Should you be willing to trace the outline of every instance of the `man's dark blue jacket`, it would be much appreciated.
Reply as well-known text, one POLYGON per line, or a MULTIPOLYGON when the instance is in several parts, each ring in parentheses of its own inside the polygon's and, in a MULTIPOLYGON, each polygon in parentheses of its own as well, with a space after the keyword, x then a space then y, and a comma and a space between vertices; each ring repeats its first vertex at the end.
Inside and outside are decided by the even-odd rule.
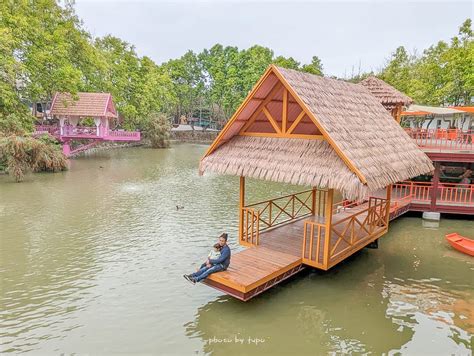
POLYGON ((219 264, 219 263, 223 265, 224 269, 227 269, 230 263, 231 253, 231 251, 228 245, 227 244, 220 250, 221 254, 219 258, 214 259, 210 259, 209 262, 213 265, 219 264))

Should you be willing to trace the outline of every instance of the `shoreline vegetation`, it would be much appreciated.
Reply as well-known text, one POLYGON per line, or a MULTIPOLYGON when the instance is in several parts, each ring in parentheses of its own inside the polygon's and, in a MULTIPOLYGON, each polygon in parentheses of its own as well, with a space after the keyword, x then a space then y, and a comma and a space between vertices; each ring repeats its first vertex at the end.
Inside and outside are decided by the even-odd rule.
MULTIPOLYGON (((40 0, 32 3, 25 1, 5 1, 0 3, 0 31, 2 38, 0 46, 0 137, 2 141, 23 142, 27 147, 36 138, 30 137, 36 120, 31 113, 31 106, 37 103, 48 103, 56 92, 68 92, 74 95, 79 92, 111 92, 121 117, 117 128, 133 131, 138 130, 156 147, 167 147, 172 136, 169 131, 172 123, 178 123, 181 118, 199 117, 222 127, 248 93, 269 64, 319 75, 326 75, 323 61, 315 54, 306 65, 290 57, 280 56, 268 47, 255 45, 245 49, 217 44, 198 53, 189 50, 181 57, 158 64, 147 56, 139 57, 133 45, 111 35, 94 38, 77 16, 72 2, 59 3, 55 0, 40 0)), ((440 105, 470 105, 474 90, 474 41, 471 18, 461 24, 457 34, 448 42, 440 41, 419 53, 410 53, 403 47, 397 47, 377 72, 354 71, 343 80, 358 82, 370 75, 375 75, 411 97, 419 104, 440 105)), ((39 145, 47 162, 60 162, 66 158, 53 149, 59 143, 48 140, 39 145)), ((19 156, 12 156, 12 150, 3 148, 0 162, 10 173, 17 169, 6 168, 6 162, 17 160, 19 156)), ((36 164, 27 169, 34 171, 55 171, 64 169, 61 164, 51 166, 36 164)), ((27 167, 28 155, 24 155, 23 167, 27 167)), ((20 180, 23 174, 12 174, 20 180)))

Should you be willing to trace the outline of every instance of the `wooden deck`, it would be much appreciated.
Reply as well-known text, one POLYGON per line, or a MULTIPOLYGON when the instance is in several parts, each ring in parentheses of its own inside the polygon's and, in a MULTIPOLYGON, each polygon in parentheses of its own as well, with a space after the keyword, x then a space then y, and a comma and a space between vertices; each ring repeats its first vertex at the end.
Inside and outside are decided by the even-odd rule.
MULTIPOLYGON (((312 215, 261 232, 258 246, 253 246, 232 255, 230 266, 228 270, 213 274, 206 279, 204 283, 223 292, 245 301, 266 290, 285 279, 297 273, 307 265, 303 259, 303 242, 305 222, 324 224, 326 218, 312 215)), ((336 213, 332 218, 335 233, 331 234, 330 247, 335 250, 330 255, 328 267, 324 269, 330 268, 377 239, 386 232, 386 228, 381 226, 370 234, 362 228, 356 229, 351 233, 351 229, 347 228, 355 215, 362 223, 367 217, 368 203, 336 213)), ((313 260, 317 250, 322 261, 325 241, 324 232, 319 240, 320 248, 312 248, 313 260)), ((306 242, 308 250, 309 238, 306 242)))

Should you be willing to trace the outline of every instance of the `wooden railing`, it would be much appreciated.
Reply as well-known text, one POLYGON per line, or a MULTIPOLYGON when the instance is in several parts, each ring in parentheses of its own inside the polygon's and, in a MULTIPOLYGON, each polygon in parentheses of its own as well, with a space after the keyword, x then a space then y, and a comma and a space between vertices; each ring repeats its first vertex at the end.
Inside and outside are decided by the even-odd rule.
POLYGON ((388 215, 387 199, 370 197, 367 208, 355 211, 354 213, 341 219, 337 219, 337 215, 333 216, 333 220, 330 225, 312 220, 305 221, 304 229, 302 255, 303 261, 308 264, 325 269, 336 263, 343 258, 345 253, 354 249, 355 246, 371 239, 375 234, 388 229, 388 215), (327 228, 330 228, 330 234, 327 234, 327 228))
MULTIPOLYGON (((443 204, 474 205, 474 184, 448 183, 443 183, 439 182, 436 194, 436 202, 443 204)), ((416 182, 407 181, 399 183, 393 185, 392 197, 399 200, 404 199, 410 199, 410 201, 422 202, 423 203, 431 201, 432 189, 433 182, 416 182)))
POLYGON ((314 189, 308 190, 268 200, 255 203, 245 206, 242 210, 242 231, 241 235, 244 242, 258 245, 260 233, 268 229, 314 214, 324 216, 324 209, 325 208, 327 190, 314 189))
POLYGON ((243 217, 243 224, 242 240, 248 244, 257 245, 259 244, 260 220, 259 212, 252 208, 245 207, 241 210, 243 210, 242 219, 243 217))
POLYGON ((392 199, 406 199, 408 196, 410 200, 426 201, 430 201, 431 197, 432 183, 430 182, 419 182, 403 181, 405 182, 397 183, 392 185, 392 199))
POLYGON ((463 131, 459 129, 428 129, 406 128, 405 130, 415 141, 420 147, 443 150, 474 150, 474 131, 471 130, 467 131, 463 131))
POLYGON ((474 184, 462 184, 444 183, 440 183, 438 187, 439 195, 437 198, 437 202, 445 203, 458 204, 474 205, 474 184))
POLYGON ((327 259, 329 248, 329 244, 326 245, 325 233, 326 231, 326 224, 309 220, 306 220, 304 224, 303 242, 302 249, 302 256, 303 262, 308 263, 316 267, 322 268, 324 269, 327 264, 327 259))
POLYGON ((343 212, 347 210, 355 207, 364 203, 365 202, 364 200, 358 201, 353 201, 345 199, 343 200, 333 204, 333 214, 337 214, 343 212))

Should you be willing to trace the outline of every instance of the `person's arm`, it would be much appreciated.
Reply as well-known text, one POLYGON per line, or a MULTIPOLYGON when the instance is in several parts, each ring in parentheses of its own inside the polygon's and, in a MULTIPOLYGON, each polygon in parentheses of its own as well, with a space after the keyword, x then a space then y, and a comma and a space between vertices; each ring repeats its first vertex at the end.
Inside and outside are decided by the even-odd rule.
POLYGON ((227 248, 224 248, 219 258, 213 259, 209 259, 209 263, 212 264, 212 265, 221 263, 225 261, 230 255, 230 249, 227 245, 227 248))

